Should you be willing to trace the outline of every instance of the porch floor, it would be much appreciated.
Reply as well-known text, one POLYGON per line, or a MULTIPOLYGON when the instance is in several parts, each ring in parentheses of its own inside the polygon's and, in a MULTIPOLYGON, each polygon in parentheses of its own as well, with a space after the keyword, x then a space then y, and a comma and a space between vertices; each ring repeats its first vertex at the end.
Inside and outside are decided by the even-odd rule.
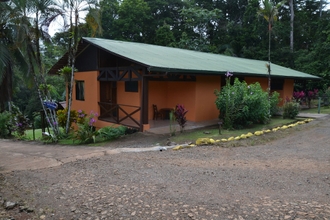
MULTIPOLYGON (((146 132, 157 134, 169 134, 170 132, 170 120, 154 120, 150 119, 149 121, 150 129, 145 131, 146 132)), ((205 127, 216 125, 218 125, 219 120, 217 117, 216 119, 205 121, 197 122, 187 121, 187 125, 185 126, 185 130, 190 130, 205 127)), ((136 127, 138 125, 135 123, 130 119, 125 119, 120 123, 126 126, 132 127, 136 127)), ((176 132, 180 132, 180 128, 176 121, 172 123, 174 127, 175 125, 176 132)), ((99 119, 105 121, 112 122, 110 119, 104 118, 103 119, 99 119)))
MULTIPOLYGON (((150 129, 145 132, 147 132, 157 134, 169 134, 170 132, 170 121, 168 120, 150 120, 149 119, 150 129)), ((187 121, 187 125, 185 126, 185 130, 190 130, 198 128, 208 127, 209 126, 218 125, 219 119, 217 119, 219 118, 211 120, 198 122, 187 121)), ((176 121, 175 123, 174 121, 174 125, 176 129, 176 133, 180 131, 180 128, 176 121)))

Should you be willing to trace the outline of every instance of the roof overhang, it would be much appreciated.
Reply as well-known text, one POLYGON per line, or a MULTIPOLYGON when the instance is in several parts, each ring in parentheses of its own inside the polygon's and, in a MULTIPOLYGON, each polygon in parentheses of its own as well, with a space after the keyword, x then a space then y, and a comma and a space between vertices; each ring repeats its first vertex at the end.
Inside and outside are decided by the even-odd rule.
MULTIPOLYGON (((221 75, 229 71, 238 76, 264 77, 268 77, 267 61, 256 60, 227 56, 218 54, 206 53, 182 49, 154 45, 139 43, 119 41, 105 39, 84 37, 80 42, 78 48, 78 56, 88 45, 92 45, 98 48, 114 55, 133 62, 139 65, 146 67, 149 72, 160 72, 203 75, 221 75)), ((285 78, 305 80, 318 80, 322 78, 316 76, 298 71, 271 63, 271 78, 285 78)), ((49 74, 56 74, 59 69, 68 64, 68 52, 49 70, 49 74)))

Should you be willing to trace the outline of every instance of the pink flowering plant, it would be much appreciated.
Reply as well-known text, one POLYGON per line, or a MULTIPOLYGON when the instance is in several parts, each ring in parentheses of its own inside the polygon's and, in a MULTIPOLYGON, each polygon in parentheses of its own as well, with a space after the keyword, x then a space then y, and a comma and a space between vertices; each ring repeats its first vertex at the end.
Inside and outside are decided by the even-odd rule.
POLYGON ((307 91, 306 93, 303 91, 297 91, 293 92, 293 97, 295 101, 301 104, 302 102, 306 102, 307 103, 309 108, 311 108, 311 102, 312 100, 317 98, 319 92, 318 89, 314 89, 314 90, 307 91))
POLYGON ((12 109, 11 116, 12 124, 13 122, 12 128, 15 133, 16 137, 20 139, 24 139, 25 133, 26 130, 30 127, 29 120, 20 110, 17 106, 12 104, 12 109))
POLYGON ((96 137, 98 134, 98 130, 97 132, 94 126, 94 125, 97 120, 96 118, 98 117, 98 113, 91 111, 89 115, 87 115, 83 112, 82 111, 80 112, 78 111, 78 117, 77 122, 78 128, 75 132, 75 134, 74 139, 79 141, 79 143, 84 144, 96 142, 96 137), (80 114, 81 117, 79 117, 80 114))
POLYGON ((293 93, 293 98, 297 101, 295 102, 299 102, 305 98, 305 94, 304 91, 296 91, 294 92, 293 93))

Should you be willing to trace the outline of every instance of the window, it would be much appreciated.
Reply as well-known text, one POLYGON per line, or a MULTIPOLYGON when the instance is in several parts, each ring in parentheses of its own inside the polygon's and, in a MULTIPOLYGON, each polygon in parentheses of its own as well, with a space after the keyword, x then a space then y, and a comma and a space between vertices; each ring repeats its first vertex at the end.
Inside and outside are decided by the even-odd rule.
POLYGON ((274 78, 272 79, 271 80, 271 90, 283 90, 284 83, 284 79, 280 79, 274 78))
POLYGON ((76 100, 80 100, 84 101, 84 81, 76 81, 76 100))
POLYGON ((138 92, 138 81, 125 81, 125 92, 138 92))

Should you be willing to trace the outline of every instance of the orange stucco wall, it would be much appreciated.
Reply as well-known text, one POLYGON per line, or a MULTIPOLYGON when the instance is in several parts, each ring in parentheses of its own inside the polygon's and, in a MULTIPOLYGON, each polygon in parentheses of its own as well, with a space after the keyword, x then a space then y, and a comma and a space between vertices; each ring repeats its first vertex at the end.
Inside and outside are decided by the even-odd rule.
POLYGON ((216 96, 214 93, 215 90, 220 90, 221 84, 221 77, 219 76, 198 76, 196 80, 196 87, 195 108, 196 110, 195 121, 201 121, 210 120, 218 118, 219 114, 219 110, 217 108, 215 104, 216 96))
POLYGON ((244 79, 247 84, 251 84, 257 82, 259 82, 263 90, 267 91, 268 87, 268 78, 251 77, 250 77, 245 77, 244 79))
MULTIPOLYGON (((88 72, 76 72, 75 75, 75 80, 78 81, 84 81, 84 89, 85 87, 84 96, 85 100, 84 101, 78 100, 76 100, 76 92, 75 83, 73 87, 72 108, 74 110, 83 110, 89 115, 92 110, 95 113, 100 114, 100 108, 98 104, 100 100, 99 85, 100 87, 99 81, 96 80, 99 73, 98 71, 90 71, 88 72)), ((111 125, 111 123, 101 121, 97 120, 95 124, 95 126, 97 129, 102 127, 111 125)))
POLYGON ((283 95, 279 97, 283 98, 282 99, 282 102, 279 104, 281 105, 283 104, 286 98, 292 98, 294 90, 294 80, 292 79, 285 79, 284 84, 283 91, 283 95))
POLYGON ((175 108, 176 104, 181 104, 190 111, 186 114, 187 120, 194 120, 195 111, 194 107, 195 91, 195 82, 173 82, 153 81, 149 81, 149 106, 148 108, 149 112, 148 117, 150 121, 153 117, 153 110, 152 106, 153 104, 157 105, 158 109, 165 108, 175 108))
POLYGON ((85 111, 88 114, 92 111, 99 113, 99 108, 98 104, 99 98, 99 83, 96 79, 98 75, 98 71, 93 71, 89 72, 79 72, 75 73, 75 80, 78 81, 84 81, 84 96, 85 100, 76 100, 76 92, 75 83, 73 89, 72 105, 72 109, 78 110, 81 109, 85 111))
POLYGON ((215 105, 215 101, 216 97, 214 94, 215 89, 220 89, 221 81, 221 77, 217 76, 201 76, 196 78, 196 82, 173 82, 151 81, 149 83, 149 120, 153 119, 153 112, 152 105, 155 104, 157 105, 158 109, 165 108, 174 108, 178 104, 182 104, 188 111, 186 116, 187 120, 196 121, 210 120, 218 117, 219 113, 215 105))

